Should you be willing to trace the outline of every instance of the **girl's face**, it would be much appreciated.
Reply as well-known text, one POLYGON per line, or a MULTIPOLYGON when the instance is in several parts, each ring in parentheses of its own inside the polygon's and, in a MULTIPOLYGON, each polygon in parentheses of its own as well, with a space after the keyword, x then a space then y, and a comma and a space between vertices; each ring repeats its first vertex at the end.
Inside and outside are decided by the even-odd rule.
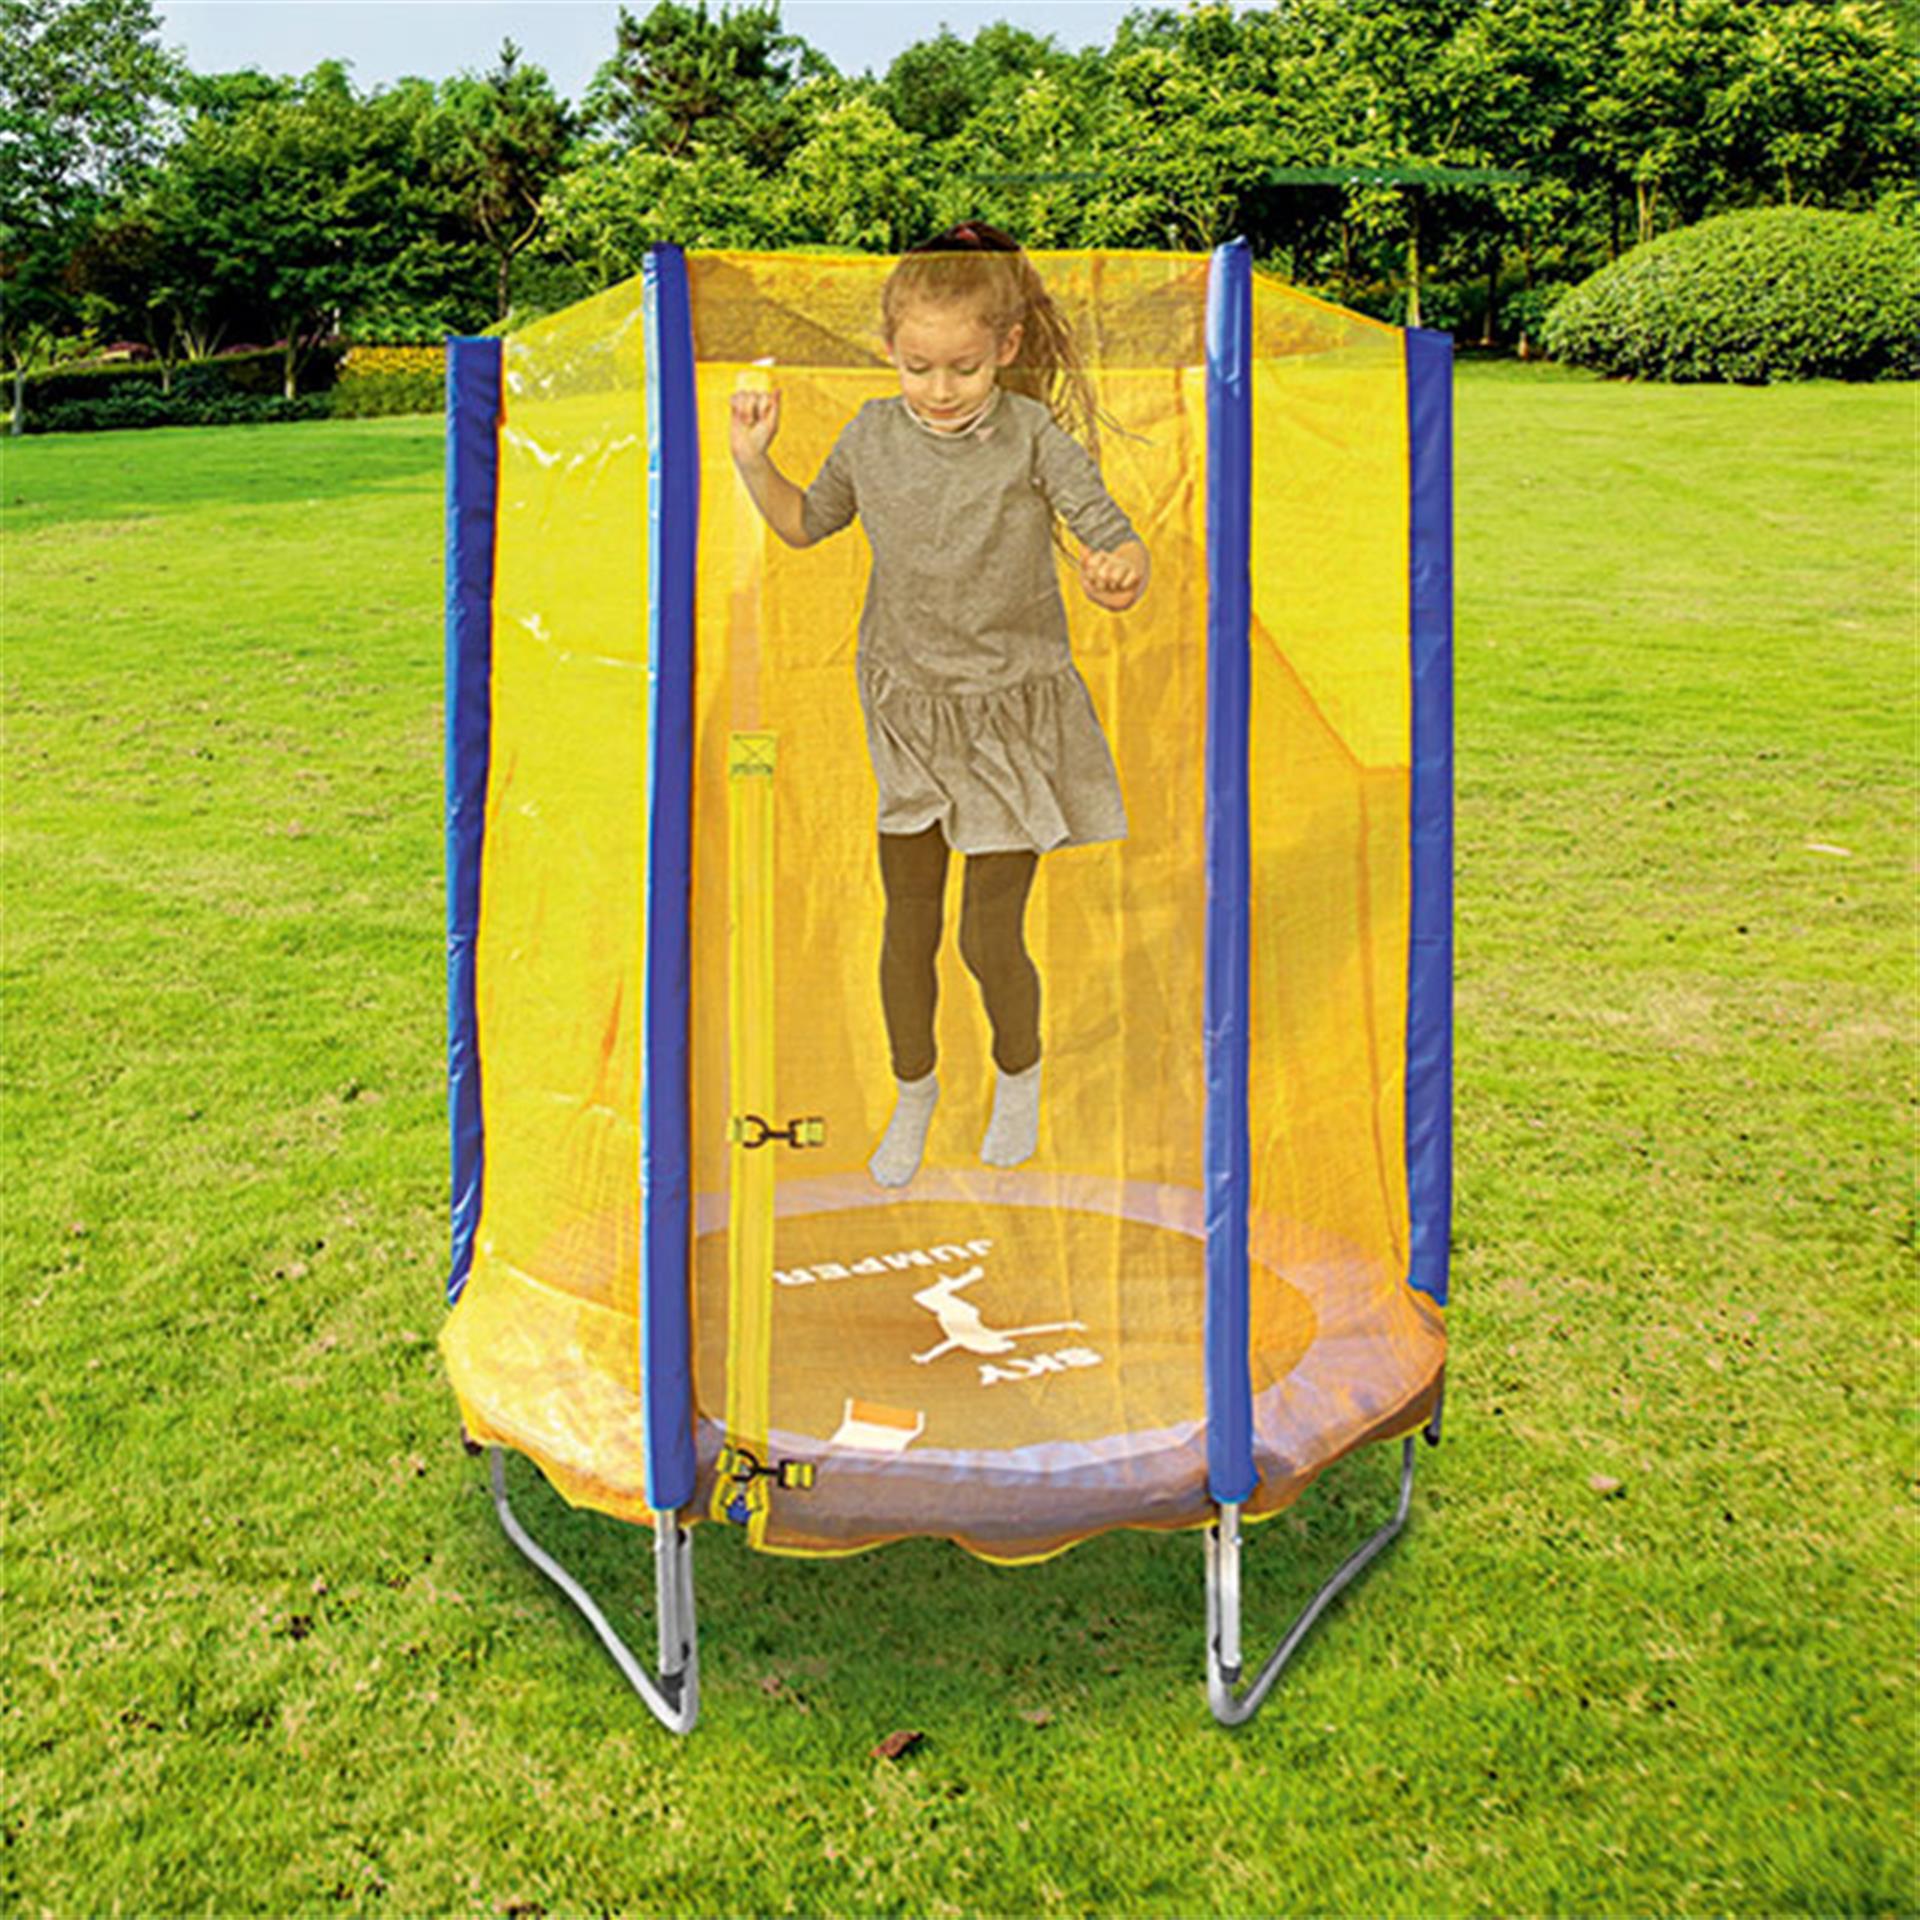
POLYGON ((936 428, 957 429, 981 410, 992 396, 997 367, 1011 363, 1018 352, 1021 330, 1018 322, 999 341, 984 320, 968 307, 924 304, 906 308, 898 315, 890 344, 891 356, 899 374, 902 394, 913 411, 936 428))

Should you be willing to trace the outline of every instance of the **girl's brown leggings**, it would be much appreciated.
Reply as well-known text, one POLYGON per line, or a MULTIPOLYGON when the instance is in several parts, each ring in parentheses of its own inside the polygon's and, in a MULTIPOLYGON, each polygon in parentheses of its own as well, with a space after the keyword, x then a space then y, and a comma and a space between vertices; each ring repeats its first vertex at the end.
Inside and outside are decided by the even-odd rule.
MULTIPOLYGON (((935 1068, 936 960, 941 941, 949 851, 942 828, 937 824, 917 834, 879 836, 881 873, 886 903, 880 987, 896 1078, 918 1080, 935 1068)), ((1039 861, 1036 852, 1014 851, 965 856, 959 942, 962 959, 979 984, 992 1031, 994 1063, 1005 1073, 1024 1072, 1040 1058, 1040 980, 1024 943, 1024 913, 1039 861)))

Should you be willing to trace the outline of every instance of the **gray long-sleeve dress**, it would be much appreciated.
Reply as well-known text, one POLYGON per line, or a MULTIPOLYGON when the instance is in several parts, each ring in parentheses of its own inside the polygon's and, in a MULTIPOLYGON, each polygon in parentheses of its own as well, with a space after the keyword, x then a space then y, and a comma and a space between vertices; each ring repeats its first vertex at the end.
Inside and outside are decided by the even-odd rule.
POLYGON ((872 551, 872 570, 860 622, 857 677, 879 795, 880 832, 914 834, 938 822, 953 849, 968 853, 1051 848, 1124 838, 1126 819, 1113 758, 1070 650, 1051 537, 1052 509, 1086 545, 1104 551, 1137 536, 1088 455, 1039 402, 1001 389, 980 424, 960 434, 940 435, 916 421, 898 395, 866 403, 843 430, 804 499, 803 526, 814 542, 860 518, 872 551))

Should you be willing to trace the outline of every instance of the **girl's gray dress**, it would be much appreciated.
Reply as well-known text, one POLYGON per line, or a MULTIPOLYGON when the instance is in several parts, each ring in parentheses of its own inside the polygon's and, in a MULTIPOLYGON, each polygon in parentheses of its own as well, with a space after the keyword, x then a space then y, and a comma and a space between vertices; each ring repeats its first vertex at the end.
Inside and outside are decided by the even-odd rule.
POLYGON ((913 834, 939 822, 951 847, 963 853, 1035 850, 1124 838, 1126 818, 1112 755, 1071 655, 1051 536, 1051 509, 1090 547, 1104 551, 1136 536, 1089 455, 1036 400, 1001 389, 977 426, 944 436, 916 422, 899 396, 867 402, 845 427, 804 499, 803 525, 810 541, 820 540, 859 516, 872 549, 872 571, 860 622, 857 677, 878 790, 880 833, 913 834))

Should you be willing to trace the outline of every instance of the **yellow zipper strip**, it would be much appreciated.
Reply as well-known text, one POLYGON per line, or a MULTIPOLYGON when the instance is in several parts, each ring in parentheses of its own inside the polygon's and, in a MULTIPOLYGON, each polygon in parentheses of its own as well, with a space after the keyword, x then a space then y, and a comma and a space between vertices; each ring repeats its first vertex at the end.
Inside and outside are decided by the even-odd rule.
MULTIPOLYGON (((734 732, 729 739, 730 938, 730 1108, 736 1123, 745 1115, 774 1115, 774 785, 776 735, 765 732, 734 732)), ((728 1445, 714 1489, 713 1518, 746 1523, 750 1545, 762 1545, 769 1517, 769 1479, 759 1473, 743 1480, 729 1477, 729 1455, 742 1454, 764 1467, 768 1462, 776 1159, 770 1147, 751 1148, 737 1123, 730 1158, 729 1265, 729 1343, 726 1398, 728 1445)))

